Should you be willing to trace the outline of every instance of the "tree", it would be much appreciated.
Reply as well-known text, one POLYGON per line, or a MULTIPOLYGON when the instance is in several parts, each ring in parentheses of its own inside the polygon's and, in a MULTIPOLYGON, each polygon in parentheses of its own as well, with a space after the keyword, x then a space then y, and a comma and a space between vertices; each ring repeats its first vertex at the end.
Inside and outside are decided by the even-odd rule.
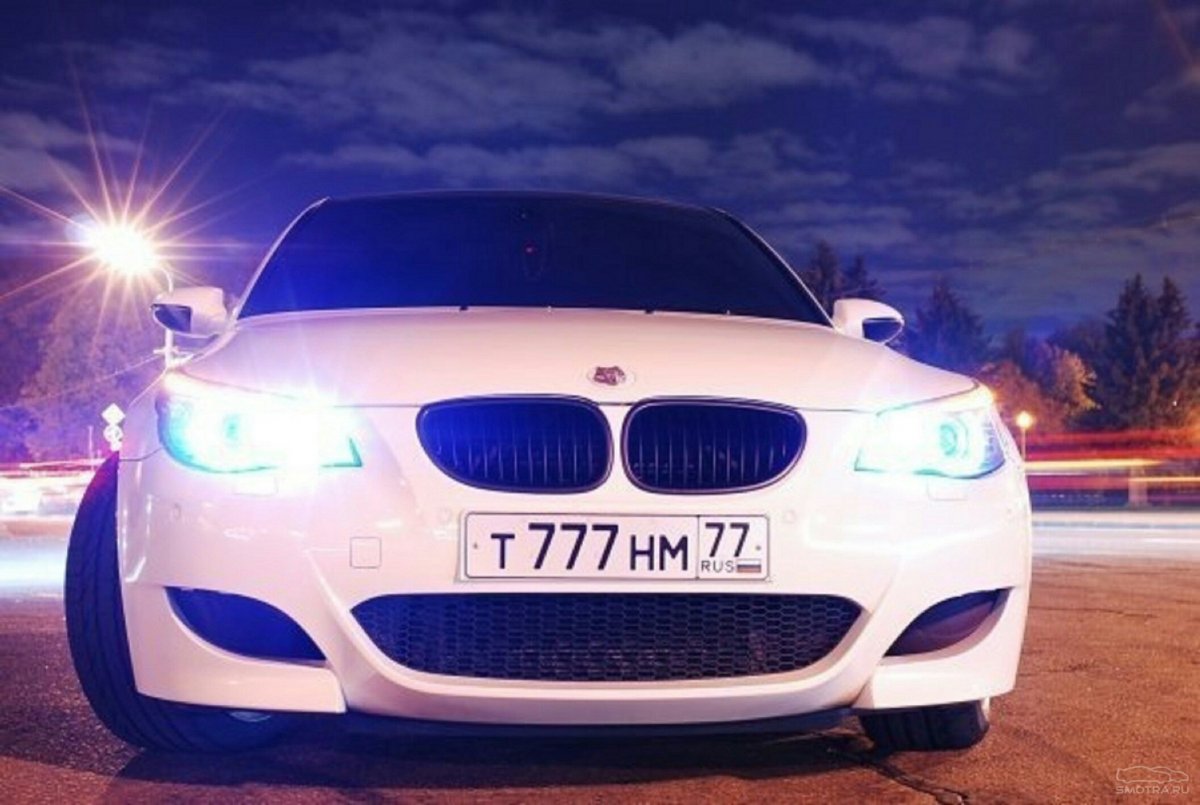
POLYGON ((1034 366, 1032 377, 1049 399, 1061 409, 1064 427, 1070 428, 1080 424, 1089 413, 1097 409, 1097 405, 1089 392, 1096 375, 1079 356, 1066 350, 1046 344, 1046 357, 1034 366))
POLYGON ((860 255, 855 257, 848 268, 843 268, 835 251, 827 241, 819 240, 807 267, 800 272, 802 280, 825 310, 831 313, 835 302, 841 298, 856 298, 880 300, 885 296, 884 291, 875 278, 868 272, 864 258, 860 255))
POLYGON ((1093 366, 1104 348, 1105 338, 1105 324, 1102 318, 1092 316, 1079 321, 1068 327, 1060 329, 1051 334, 1047 340, 1051 344, 1075 354, 1088 366, 1093 366))
POLYGON ((808 267, 801 272, 801 279, 827 312, 831 312, 835 300, 844 295, 842 291, 844 282, 844 278, 839 259, 828 241, 819 240, 808 267))
POLYGON ((6 308, 3 313, 5 326, 0 327, 0 355, 4 356, 0 364, 0 462, 26 461, 32 458, 24 441, 33 428, 33 422, 29 414, 18 402, 24 383, 37 366, 40 353, 38 330, 49 314, 44 305, 34 303, 6 308))
POLYGON ((1047 396, 1036 382, 1028 377, 1017 363, 1008 358, 985 366, 980 373, 980 378, 992 391, 1001 414, 1006 421, 1012 423, 1019 412, 1026 411, 1033 415, 1040 429, 1049 432, 1057 432, 1063 430, 1066 422, 1062 408, 1047 396))
POLYGON ((863 256, 859 255, 855 257, 849 268, 845 270, 842 284, 843 286, 840 296, 876 300, 882 300, 886 294, 875 278, 869 274, 863 256))
POLYGON ((953 371, 975 375, 985 363, 989 347, 980 318, 951 287, 947 278, 943 276, 936 281, 926 304, 917 310, 915 323, 907 338, 908 354, 918 360, 953 371))
POLYGON ((1172 369, 1163 375, 1160 392, 1169 411, 1165 416, 1166 424, 1181 426, 1189 424, 1194 406, 1200 403, 1200 345, 1195 336, 1184 296, 1180 287, 1167 275, 1163 280, 1157 302, 1159 327, 1157 332, 1156 351, 1163 363, 1172 369))
POLYGON ((87 455, 89 426, 96 446, 103 445, 100 411, 113 401, 125 408, 135 394, 145 387, 158 368, 160 359, 152 355, 157 335, 141 313, 110 314, 107 319, 97 312, 90 296, 79 295, 61 303, 42 334, 39 365, 22 387, 19 403, 33 423, 32 431, 24 437, 31 457, 41 460, 83 457, 87 455))
POLYGON ((1006 334, 998 359, 1000 363, 1010 363, 1027 379, 1036 385, 1042 398, 1040 404, 1043 410, 1038 419, 1046 430, 1063 430, 1078 424, 1085 415, 1097 407, 1088 392, 1095 375, 1079 356, 1067 350, 1043 340, 1027 336, 1023 330, 1017 329, 1006 334))
POLYGON ((1200 386, 1197 367, 1197 339, 1190 333, 1191 325, 1182 293, 1172 280, 1164 279, 1161 293, 1157 296, 1147 288, 1139 273, 1126 283, 1113 309, 1107 313, 1104 342, 1095 364, 1096 377, 1093 395, 1100 407, 1100 424, 1110 429, 1135 429, 1183 426, 1187 424, 1200 386))
POLYGON ((8 463, 28 461, 32 458, 25 440, 34 428, 34 423, 28 412, 20 404, 10 403, 0 407, 0 433, 3 437, 0 441, 0 463, 8 463))

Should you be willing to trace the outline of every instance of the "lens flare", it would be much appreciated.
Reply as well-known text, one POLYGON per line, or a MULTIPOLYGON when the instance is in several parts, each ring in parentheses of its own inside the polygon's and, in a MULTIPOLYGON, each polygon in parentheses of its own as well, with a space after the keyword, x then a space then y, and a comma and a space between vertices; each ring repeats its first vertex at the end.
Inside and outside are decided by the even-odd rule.
POLYGON ((149 115, 140 139, 98 130, 80 87, 79 118, 90 158, 77 165, 53 163, 62 185, 42 189, 48 199, 38 200, 0 179, 0 205, 18 204, 23 213, 13 228, 23 234, 3 245, 17 246, 46 263, 46 269, 0 290, 0 303, 21 295, 28 305, 58 298, 75 299, 87 286, 100 286, 99 304, 90 306, 96 316, 94 341, 99 341, 116 326, 127 326, 132 315, 141 316, 150 298, 173 285, 202 284, 207 277, 193 275, 191 268, 208 262, 210 255, 249 251, 250 245, 227 237, 211 241, 197 238, 197 234, 226 212, 224 202, 243 189, 241 185, 201 199, 192 198, 205 168, 191 169, 198 154, 208 142, 221 118, 218 114, 173 161, 148 150, 149 115))
POLYGON ((144 276, 161 264, 156 244, 152 238, 132 225, 123 223, 94 223, 84 225, 83 244, 90 250, 93 258, 102 265, 126 277, 144 276))

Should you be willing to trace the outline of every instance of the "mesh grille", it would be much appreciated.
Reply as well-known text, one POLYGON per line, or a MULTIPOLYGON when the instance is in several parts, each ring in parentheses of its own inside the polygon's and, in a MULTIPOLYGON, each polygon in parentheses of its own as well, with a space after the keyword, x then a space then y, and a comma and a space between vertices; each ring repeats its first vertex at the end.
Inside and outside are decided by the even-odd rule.
POLYGON ((371 639, 393 661, 410 668, 439 675, 520 680, 569 681, 658 681, 741 677, 797 671, 825 657, 844 638, 861 610, 853 602, 833 596, 744 594, 481 594, 397 595, 374 598, 357 606, 352 612, 371 639))
POLYGON ((606 421, 596 407, 580 400, 557 398, 496 398, 442 402, 424 408, 418 419, 418 435, 427 454, 444 473, 467 485, 502 491, 579 492, 597 487, 607 475, 610 461, 610 440, 606 421))
POLYGON ((791 410, 758 404, 711 401, 664 401, 648 403, 634 409, 626 426, 625 439, 625 461, 630 478, 645 490, 667 492, 727 492, 759 487, 772 482, 787 472, 799 456, 804 444, 805 428, 800 416, 791 410))

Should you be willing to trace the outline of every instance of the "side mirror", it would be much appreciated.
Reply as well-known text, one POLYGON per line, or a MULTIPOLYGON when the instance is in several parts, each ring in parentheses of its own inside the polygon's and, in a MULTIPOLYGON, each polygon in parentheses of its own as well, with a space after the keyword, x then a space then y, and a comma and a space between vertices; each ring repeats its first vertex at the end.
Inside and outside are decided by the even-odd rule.
POLYGON ((890 306, 876 301, 863 299, 841 299, 834 302, 832 321, 837 330, 847 335, 886 344, 900 334, 904 326, 903 315, 890 306))
POLYGON ((224 329, 228 316, 224 303, 224 292, 220 288, 204 286, 175 289, 157 296, 151 306, 152 315, 159 324, 170 331, 189 336, 204 337, 213 335, 224 329))

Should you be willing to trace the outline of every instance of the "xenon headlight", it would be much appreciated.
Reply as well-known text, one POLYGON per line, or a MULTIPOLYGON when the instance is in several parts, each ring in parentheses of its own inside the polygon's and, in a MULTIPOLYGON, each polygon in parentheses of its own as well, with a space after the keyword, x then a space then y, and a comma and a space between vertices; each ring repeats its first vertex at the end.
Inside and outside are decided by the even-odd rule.
POLYGON ((335 409, 305 400, 246 391, 204 382, 179 374, 168 375, 156 404, 160 439, 168 454, 185 465, 212 472, 232 473, 271 469, 306 469, 361 466, 361 461, 343 413, 335 409))
POLYGON ((968 393, 889 410, 877 415, 864 445, 857 456, 856 470, 918 474, 958 478, 976 478, 992 472, 1004 464, 1004 454, 997 428, 991 393, 981 386, 968 393))

